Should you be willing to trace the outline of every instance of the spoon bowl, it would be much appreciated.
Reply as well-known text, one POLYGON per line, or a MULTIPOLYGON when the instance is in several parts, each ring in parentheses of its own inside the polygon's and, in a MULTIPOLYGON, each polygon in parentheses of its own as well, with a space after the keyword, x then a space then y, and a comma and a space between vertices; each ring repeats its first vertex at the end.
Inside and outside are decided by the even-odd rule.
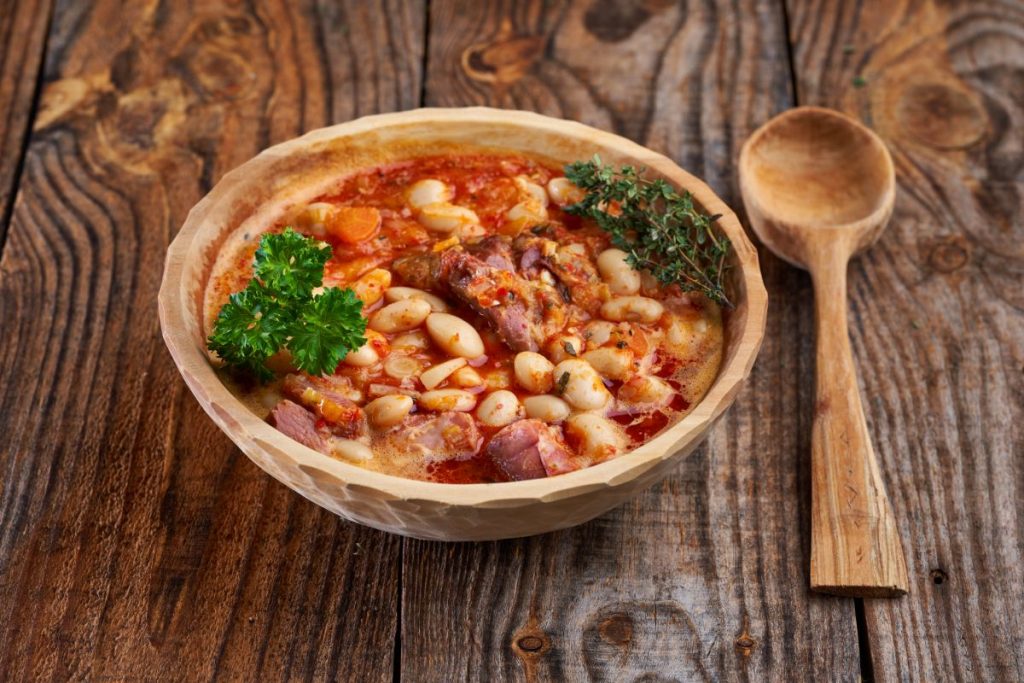
POLYGON ((895 195, 895 175, 891 156, 879 137, 860 123, 838 112, 814 107, 800 107, 783 113, 755 132, 744 146, 740 159, 740 179, 742 192, 756 232, 776 254, 798 267, 807 268, 806 244, 822 242, 849 241, 853 253, 863 250, 877 239, 891 214, 895 195), (753 213, 765 219, 754 222, 753 213))
POLYGON ((811 272, 815 290, 816 344, 816 402, 811 445, 812 505, 811 588, 823 592, 860 597, 885 597, 906 594, 908 581, 901 542, 863 413, 847 328, 846 274, 849 258, 877 240, 892 213, 895 193, 894 165, 884 143, 866 127, 837 111, 804 106, 784 113, 759 128, 742 147, 739 165, 740 187, 752 227, 765 245, 782 258, 811 272))

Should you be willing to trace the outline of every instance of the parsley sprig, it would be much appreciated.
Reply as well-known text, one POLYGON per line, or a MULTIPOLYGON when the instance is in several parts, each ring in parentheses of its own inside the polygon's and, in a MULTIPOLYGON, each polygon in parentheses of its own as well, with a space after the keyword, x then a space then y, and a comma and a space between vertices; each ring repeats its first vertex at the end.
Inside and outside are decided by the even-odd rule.
POLYGON ((231 366, 248 371, 265 381, 273 378, 273 373, 266 365, 266 360, 283 348, 289 349, 296 367, 308 373, 318 375, 332 372, 347 353, 365 344, 366 319, 362 315, 362 304, 352 290, 330 287, 315 296, 312 291, 322 285, 324 266, 332 254, 331 247, 287 228, 279 234, 264 234, 255 255, 252 278, 245 289, 232 295, 219 312, 212 335, 208 339, 208 347, 231 366))
POLYGON ((729 238, 717 233, 711 226, 720 216, 710 216, 696 209, 690 192, 679 193, 663 179, 644 179, 635 167, 623 166, 618 169, 603 164, 596 154, 592 161, 570 163, 565 169, 566 177, 587 193, 581 201, 565 208, 570 213, 591 218, 610 235, 613 244, 627 253, 627 263, 637 270, 649 270, 662 284, 676 284, 684 291, 696 291, 723 305, 731 306, 724 289, 724 276, 728 267, 726 260, 730 247, 729 238))

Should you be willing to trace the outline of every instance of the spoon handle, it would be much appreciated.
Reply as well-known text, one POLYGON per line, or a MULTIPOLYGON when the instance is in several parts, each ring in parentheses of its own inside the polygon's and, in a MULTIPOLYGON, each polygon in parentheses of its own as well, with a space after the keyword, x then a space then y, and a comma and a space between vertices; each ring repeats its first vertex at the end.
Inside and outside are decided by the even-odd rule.
POLYGON ((811 268, 815 290, 817 342, 816 373, 817 398, 812 435, 812 508, 811 587, 815 591, 857 597, 894 597, 908 592, 908 580, 902 545, 869 435, 860 398, 847 327, 846 255, 840 249, 833 249, 811 268))

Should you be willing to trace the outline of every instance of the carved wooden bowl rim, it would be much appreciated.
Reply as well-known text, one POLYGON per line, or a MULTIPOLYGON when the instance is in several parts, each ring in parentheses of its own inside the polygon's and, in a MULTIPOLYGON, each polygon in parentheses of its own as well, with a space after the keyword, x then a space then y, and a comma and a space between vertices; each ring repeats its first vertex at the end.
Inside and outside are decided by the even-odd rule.
MULTIPOLYGON (((536 502, 549 502, 623 485, 702 438, 710 426, 731 405, 753 365, 764 335, 767 301, 756 252, 732 210, 707 185, 665 157, 625 138, 578 123, 527 112, 474 107, 470 108, 430 108, 370 116, 313 131, 269 148, 224 176, 193 209, 168 249, 158 301, 162 335, 181 374, 206 413, 244 452, 276 478, 282 479, 253 456, 254 452, 272 460, 287 457, 290 468, 327 473, 342 486, 375 498, 438 505, 522 508, 536 502), (400 128, 403 133, 434 137, 443 143, 452 130, 475 128, 492 131, 491 139, 543 136, 547 140, 563 139, 569 148, 589 148, 611 161, 639 165, 689 191, 705 210, 721 215, 718 224, 734 245, 732 281, 736 309, 730 313, 721 370, 704 399, 683 419, 640 447, 613 460, 578 471, 542 479, 486 484, 449 484, 418 481, 372 471, 329 457, 294 441, 251 412, 219 379, 204 349, 201 303, 197 303, 197 292, 203 291, 217 253, 209 245, 241 231, 243 224, 230 222, 231 208, 263 181, 272 164, 329 145, 348 145, 364 136, 377 136, 388 129, 400 128)), ((282 482, 302 494, 303 490, 283 478, 282 482)), ((262 207, 252 206, 250 214, 262 213, 262 207)), ((498 144, 499 148, 516 152, 516 148, 498 144)), ((530 150, 521 150, 533 156, 546 156, 530 150)), ((333 183, 337 181, 339 169, 333 169, 333 183)))

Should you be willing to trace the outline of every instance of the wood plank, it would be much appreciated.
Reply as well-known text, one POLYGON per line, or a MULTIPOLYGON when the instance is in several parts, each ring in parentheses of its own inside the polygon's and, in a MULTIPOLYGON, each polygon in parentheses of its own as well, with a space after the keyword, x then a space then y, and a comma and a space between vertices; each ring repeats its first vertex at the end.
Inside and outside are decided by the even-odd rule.
POLYGON ((47 0, 36 2, 20 2, 16 0, 0 0, 0 251, 3 244, 15 189, 26 143, 44 55, 45 41, 52 3, 47 0))
POLYGON ((865 601, 865 619, 874 673, 878 680, 1024 680, 1024 504, 1024 286, 1024 215, 1021 202, 1024 179, 1024 12, 1019 3, 989 1, 944 3, 895 1, 884 3, 792 2, 789 9, 800 101, 836 107, 861 118, 884 138, 894 155, 899 184, 895 217, 879 244, 851 267, 853 349, 858 360, 869 420, 907 553, 911 595, 895 601, 865 601))
POLYGON ((0 268, 0 316, 5 331, 0 360, 0 681, 30 678, 139 680, 168 675, 177 680, 302 678, 391 681, 397 612, 399 538, 346 523, 279 485, 253 466, 206 418, 178 376, 160 338, 155 303, 165 248, 191 207, 217 178, 267 145, 358 114, 416 106, 419 97, 425 11, 423 3, 298 3, 270 0, 252 6, 231 2, 125 4, 107 1, 59 4, 50 34, 47 79, 0 268))
MULTIPOLYGON (((855 680, 860 672, 853 600, 808 595, 809 421, 813 403, 812 305, 808 278, 764 254, 764 270, 773 307, 766 339, 752 382, 706 444, 663 483, 622 508, 577 529, 519 541, 455 545, 410 541, 404 549, 401 673, 408 680, 671 680, 748 678, 754 680, 855 680)), ((733 165, 740 143, 754 127, 791 103, 783 21, 778 4, 763 2, 711 3, 459 3, 433 0, 431 8, 426 102, 438 105, 486 104, 532 109, 612 129, 665 152, 706 180, 738 209, 733 165)))

